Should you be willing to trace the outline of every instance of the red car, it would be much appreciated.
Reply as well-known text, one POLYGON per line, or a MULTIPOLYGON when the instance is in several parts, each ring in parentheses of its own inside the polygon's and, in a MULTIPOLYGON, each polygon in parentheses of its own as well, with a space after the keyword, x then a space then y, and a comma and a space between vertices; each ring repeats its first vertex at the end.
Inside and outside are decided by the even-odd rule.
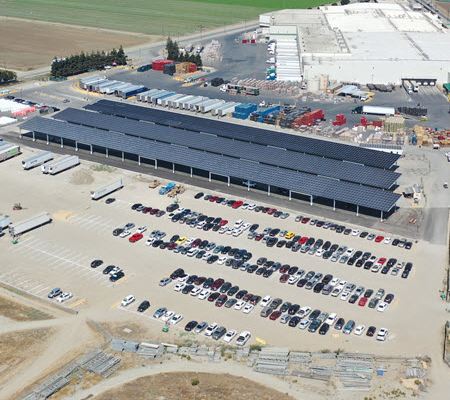
POLYGON ((224 303, 228 300, 228 296, 225 294, 221 294, 217 300, 215 304, 216 307, 222 307, 224 303))
POLYGON ((215 281, 214 282, 211 286, 211 290, 217 290, 224 284, 225 280, 220 278, 215 281))
POLYGON ((262 233, 259 234, 255 237, 255 241, 261 241, 262 239, 265 235, 262 233))
POLYGON ((151 209, 149 213, 151 214, 149 215, 154 215, 160 210, 156 208, 152 208, 154 209, 151 209))
POLYGON ((310 238, 306 237, 303 237, 299 239, 298 242, 298 243, 303 244, 305 244, 308 240, 310 238))
POLYGON ((167 246, 167 250, 173 250, 177 245, 176 243, 172 242, 167 246))
POLYGON ((262 209, 262 213, 266 213, 271 209, 268 207, 266 207, 262 209))
POLYGON ((220 295, 221 294, 217 292, 213 292, 215 293, 211 293, 208 297, 207 300, 211 302, 216 301, 220 295))
POLYGON ((267 213, 268 215, 272 215, 278 210, 274 208, 270 208, 267 213))
POLYGON ((383 257, 378 259, 378 263, 381 263, 379 264, 384 265, 386 261, 386 258, 383 257))
POLYGON ((232 206, 232 208, 236 209, 242 206, 243 205, 243 201, 237 200, 239 201, 235 201, 235 202, 232 206))
POLYGON ((220 197, 218 196, 213 196, 209 199, 210 202, 214 202, 220 197))
POLYGON ((221 220, 219 223, 220 226, 224 226, 228 224, 228 220, 221 220))
POLYGON ((143 234, 139 233, 137 233, 133 235, 129 238, 129 242, 133 243, 138 241, 142 239, 143 238, 143 234))
POLYGON ((303 218, 301 222, 304 224, 308 223, 310 220, 310 218, 306 217, 304 218, 303 218))
POLYGON ((250 301, 250 300, 253 296, 254 295, 250 293, 246 293, 248 294, 245 294, 243 298, 241 299, 246 302, 250 301))
POLYGON ((271 319, 269 320, 275 320, 279 318, 282 314, 282 312, 278 310, 273 312, 272 313, 269 318, 271 319))
POLYGON ((195 247, 199 246, 202 241, 200 238, 196 239, 191 245, 191 247, 195 247))
POLYGON ((281 266, 279 270, 279 272, 283 274, 288 272, 289 268, 290 270, 290 265, 284 264, 286 265, 281 266))
POLYGON ((358 305, 363 307, 363 305, 364 307, 368 299, 365 297, 363 297, 359 300, 358 305))
POLYGON ((282 274, 279 279, 280 284, 281 283, 285 283, 289 278, 290 277, 289 274, 285 274, 287 273, 283 274, 282 274))
POLYGON ((147 214, 147 213, 151 212, 152 208, 150 207, 144 207, 144 209, 142 211, 143 214, 147 214))
POLYGON ((378 236, 375 238, 375 242, 379 243, 383 241, 384 240, 384 236, 378 236))

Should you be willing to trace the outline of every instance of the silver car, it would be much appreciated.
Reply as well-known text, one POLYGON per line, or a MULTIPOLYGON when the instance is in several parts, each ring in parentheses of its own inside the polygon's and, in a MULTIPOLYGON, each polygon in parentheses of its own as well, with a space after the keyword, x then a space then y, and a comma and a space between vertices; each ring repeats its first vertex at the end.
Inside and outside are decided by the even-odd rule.
POLYGON ((170 277, 166 277, 161 280, 160 279, 159 286, 165 286, 169 284, 172 280, 170 277))

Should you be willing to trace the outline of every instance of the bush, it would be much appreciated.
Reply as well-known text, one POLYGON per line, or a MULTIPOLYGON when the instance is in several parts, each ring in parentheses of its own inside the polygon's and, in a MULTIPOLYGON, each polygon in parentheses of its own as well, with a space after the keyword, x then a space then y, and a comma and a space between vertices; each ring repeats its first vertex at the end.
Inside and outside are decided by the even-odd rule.
POLYGON ((0 70, 0 83, 5 83, 18 80, 17 79, 17 76, 15 72, 6 70, 0 70))
POLYGON ((350 0, 341 0, 340 4, 342 5, 346 5, 350 3, 350 0))
POLYGON ((257 345, 253 344, 255 345, 251 345, 250 347, 250 351, 261 351, 262 347, 263 346, 257 345))
POLYGON ((195 378, 191 379, 191 385, 193 386, 197 386, 199 384, 199 380, 198 378, 195 378))

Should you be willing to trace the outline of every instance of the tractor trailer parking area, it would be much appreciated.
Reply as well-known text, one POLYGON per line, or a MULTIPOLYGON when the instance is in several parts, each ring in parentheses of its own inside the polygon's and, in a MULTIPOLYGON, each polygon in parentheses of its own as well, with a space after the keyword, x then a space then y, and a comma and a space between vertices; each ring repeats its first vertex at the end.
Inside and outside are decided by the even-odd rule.
MULTIPOLYGON (((23 170, 20 156, 0 164, 0 181, 3 187, 14 184, 16 191, 3 194, 0 200, 0 211, 10 214, 12 224, 46 210, 53 222, 23 234, 14 245, 7 233, 0 238, 0 250, 4 256, 0 271, 0 282, 42 297, 56 287, 74 295, 63 304, 78 310, 80 314, 104 322, 131 320, 154 334, 160 333, 164 323, 153 315, 161 306, 182 316, 182 321, 170 326, 168 335, 180 336, 189 321, 213 323, 238 332, 249 331, 252 335, 247 345, 261 339, 270 345, 309 350, 338 349, 379 354, 410 354, 412 348, 416 354, 427 354, 429 337, 438 337, 441 323, 433 317, 437 288, 433 282, 440 282, 441 271, 429 264, 441 265, 445 258, 445 246, 432 245, 424 241, 414 242, 411 249, 365 238, 352 234, 355 229, 366 230, 357 226, 345 226, 353 231, 348 235, 298 220, 295 212, 284 208, 279 210, 291 214, 285 218, 274 218, 274 213, 235 208, 212 201, 194 198, 200 189, 188 185, 185 192, 178 197, 179 207, 225 221, 227 227, 250 225, 239 234, 200 229, 168 218, 171 212, 165 210, 174 200, 147 186, 152 176, 147 181, 139 180, 133 172, 117 169, 105 170, 82 159, 80 167, 48 178, 37 169, 23 170), (250 226, 258 224, 254 232, 261 233, 268 228, 279 229, 273 236, 267 231, 267 236, 289 241, 296 237, 320 240, 366 253, 377 258, 395 259, 399 262, 412 263, 414 267, 406 280, 399 275, 386 274, 339 262, 288 248, 267 245, 268 240, 249 239, 250 226), (254 310, 248 313, 216 302, 174 289, 188 280, 178 277, 164 287, 159 284, 162 279, 170 276, 178 267, 191 276, 219 279, 256 296, 254 310), (287 302, 329 314, 365 327, 363 335, 345 334, 332 325, 325 335, 279 322, 288 311, 271 319, 272 312, 281 308, 287 302), (300 287, 296 283, 310 271, 322 274, 321 280, 328 275, 356 286, 353 295, 359 286, 373 290, 365 305, 358 304, 363 295, 353 304, 338 297, 300 287), (261 258, 292 267, 290 278, 302 269, 306 273, 293 284, 283 281, 279 268, 267 277, 235 268, 231 262, 219 262, 222 257, 238 259, 231 255, 213 251, 220 246, 251 252, 250 265, 258 265, 261 258), (151 234, 157 230, 164 232, 163 243, 177 235, 181 247, 199 238, 216 244, 207 251, 220 257, 213 262, 178 252, 146 244, 151 234), (91 191, 105 186, 123 178, 124 188, 98 200, 91 200, 91 191), (388 293, 395 296, 383 312, 367 306, 381 288, 383 301, 388 293), (267 295, 283 302, 266 317, 261 317, 262 303, 267 295), (384 342, 365 335, 369 326, 387 328, 389 332, 384 342), (110 265, 121 268, 125 275, 115 282, 103 270, 110 265), (113 235, 113 230, 129 223, 133 224, 130 235, 123 237, 113 235), (131 209, 136 204, 165 211, 163 216, 131 209), (12 204, 20 199, 24 210, 9 211, 12 204), (144 227, 141 240, 130 240, 137 229, 144 227), (143 312, 138 312, 137 308, 146 299, 151 305, 143 312), (134 301, 127 305, 121 301, 129 295, 134 296, 134 301), (102 259, 103 264, 92 269, 91 262, 102 259), (34 189, 39 195, 29 196, 34 189), (106 201, 111 196, 115 201, 106 201)), ((321 215, 306 214, 302 217, 341 225, 339 221, 324 219, 321 215)), ((258 205, 270 209, 280 208, 273 197, 258 205)), ((372 230, 368 232, 377 236, 397 238, 387 232, 372 230)), ((28 158, 34 154, 30 149, 22 146, 23 157, 28 158)), ((198 334, 198 340, 214 343, 206 335, 198 334)), ((237 293, 227 295, 226 301, 236 297, 237 293)), ((210 192, 211 196, 222 196, 220 192, 210 192)), ((252 203, 243 197, 233 199, 252 203)), ((204 283, 194 284, 203 290, 204 283)), ((291 319, 300 311, 294 309, 291 319)))

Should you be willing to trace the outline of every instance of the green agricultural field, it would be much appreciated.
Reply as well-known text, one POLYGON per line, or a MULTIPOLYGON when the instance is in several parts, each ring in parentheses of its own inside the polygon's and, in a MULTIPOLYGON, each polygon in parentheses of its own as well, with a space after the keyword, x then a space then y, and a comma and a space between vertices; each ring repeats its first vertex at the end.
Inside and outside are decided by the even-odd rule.
POLYGON ((170 35, 174 37, 191 32, 199 31, 199 25, 203 25, 203 30, 224 26, 247 20, 257 19, 259 14, 273 10, 288 8, 306 8, 324 4, 323 0, 164 0, 71 0, 0 0, 0 15, 12 17, 86 26, 166 36, 170 35))

